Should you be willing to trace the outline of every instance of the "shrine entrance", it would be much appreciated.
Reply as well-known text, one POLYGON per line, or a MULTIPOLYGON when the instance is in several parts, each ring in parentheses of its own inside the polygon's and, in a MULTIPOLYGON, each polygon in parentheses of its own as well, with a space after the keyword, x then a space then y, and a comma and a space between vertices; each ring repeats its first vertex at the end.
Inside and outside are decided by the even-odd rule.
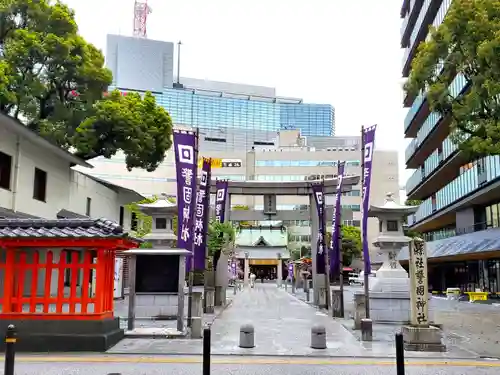
POLYGON ((1 219, 0 224, 0 331, 4 332, 9 324, 15 324, 18 337, 17 350, 35 352, 60 351, 105 351, 123 338, 124 333, 114 315, 113 293, 114 289, 114 268, 116 252, 138 247, 139 241, 128 236, 118 224, 107 220, 73 219, 46 220, 42 219, 1 219))
MULTIPOLYGON (((325 274, 316 273, 317 261, 317 242, 319 227, 319 219, 313 189, 313 184, 323 182, 323 195, 332 195, 336 193, 338 183, 337 178, 320 181, 295 181, 281 182, 247 181, 229 181, 225 206, 226 216, 230 221, 247 222, 310 220, 311 224, 311 240, 314 299, 314 303, 320 306, 327 305, 328 297, 323 298, 323 302, 320 303, 320 295, 326 296, 325 274), (256 197, 263 196, 264 205, 262 210, 251 209, 247 210, 231 210, 231 197, 238 195, 256 197), (309 207, 302 210, 278 210, 276 204, 277 196, 309 196, 309 207)), ((243 275, 245 279, 244 283, 248 284, 248 275, 252 266, 251 261, 258 261, 264 259, 268 261, 271 259, 277 263, 276 270, 276 278, 279 284, 286 273, 284 260, 288 260, 287 252, 270 250, 269 254, 264 257, 256 254, 250 254, 249 250, 245 250, 245 246, 254 246, 258 243, 250 243, 235 248, 235 259, 244 259, 243 275)), ((353 186, 359 184, 360 176, 346 176, 343 180, 342 192, 351 191, 353 186)), ((332 218, 333 214, 333 206, 326 206, 326 217, 332 218)), ((218 194, 216 181, 211 182, 211 194, 218 194)), ((252 228, 256 230, 266 230, 263 226, 252 228)), ((229 258, 222 261, 227 263, 229 258)))

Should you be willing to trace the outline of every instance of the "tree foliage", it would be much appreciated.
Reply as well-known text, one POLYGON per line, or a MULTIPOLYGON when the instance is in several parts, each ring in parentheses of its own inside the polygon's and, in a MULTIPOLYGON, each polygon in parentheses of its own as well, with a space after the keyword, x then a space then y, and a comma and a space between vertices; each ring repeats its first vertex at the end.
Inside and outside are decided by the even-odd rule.
MULTIPOLYGON (((350 265, 355 258, 359 258, 361 256, 362 250, 361 233, 359 228, 354 226, 341 225, 341 244, 343 265, 346 266, 350 265)), ((331 241, 332 232, 327 232, 325 242, 329 245, 331 241)))
POLYGON ((104 67, 104 57, 100 50, 84 40, 79 34, 73 11, 59 1, 39 0, 5 0, 0 3, 0 112, 17 119, 36 132, 65 149, 76 150, 77 155, 87 158, 99 156, 112 157, 119 149, 124 151, 128 168, 140 167, 151 171, 156 168, 171 145, 171 120, 167 112, 156 105, 154 97, 148 93, 142 100, 138 94, 123 97, 116 91, 107 98, 103 96, 112 81, 111 72, 104 67))
POLYGON ((419 206, 422 202, 422 200, 414 200, 408 199, 405 201, 405 205, 408 206, 419 206))
POLYGON ((436 29, 431 30, 431 38, 419 46, 418 52, 412 66, 412 71, 405 88, 410 93, 415 94, 427 90, 426 96, 432 110, 446 116, 451 115, 452 140, 471 158, 500 153, 500 58, 500 0, 454 0, 442 24, 436 29), (458 73, 466 79, 468 86, 465 92, 461 95, 450 87, 451 82, 458 73))
POLYGON ((236 232, 235 229, 230 222, 221 223, 215 220, 211 220, 208 227, 208 236, 207 240, 208 254, 209 256, 213 256, 219 251, 223 251, 229 247, 230 245, 234 244, 236 232))

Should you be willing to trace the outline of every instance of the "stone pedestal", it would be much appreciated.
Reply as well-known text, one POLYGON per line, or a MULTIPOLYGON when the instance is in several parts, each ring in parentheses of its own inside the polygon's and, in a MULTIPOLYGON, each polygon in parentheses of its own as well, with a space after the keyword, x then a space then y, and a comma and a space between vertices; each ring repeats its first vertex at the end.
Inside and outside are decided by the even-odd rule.
POLYGON ((249 260, 247 256, 246 255, 244 262, 244 287, 248 287, 249 285, 249 272, 250 274, 249 260))
POLYGON ((203 303, 203 296, 201 292, 192 292, 192 307, 191 312, 192 310, 191 334, 191 338, 195 338, 197 339, 202 338, 203 324, 203 313, 202 309, 203 303))
POLYGON ((423 327, 403 326, 402 329, 404 349, 410 351, 439 352, 446 352, 446 346, 442 342, 442 337, 441 330, 438 328, 433 326, 423 327))
POLYGON ((344 318, 344 315, 342 311, 342 304, 341 300, 342 296, 341 291, 340 289, 336 289, 332 290, 332 295, 331 299, 332 303, 332 317, 344 318))
POLYGON ((316 284, 318 292, 317 299, 317 306, 320 308, 327 308, 327 289, 325 283, 325 275, 323 274, 316 274, 316 284))
POLYGON ((354 329, 356 330, 360 330, 361 328, 361 321, 366 318, 365 296, 364 293, 358 292, 357 291, 354 295, 354 329))
POLYGON ((215 289, 215 306, 224 306, 226 303, 226 290, 224 287, 220 286, 216 286, 215 289))
POLYGON ((282 259, 280 258, 278 259, 277 272, 277 287, 281 288, 283 280, 283 276, 282 259))
POLYGON ((210 287, 206 287, 204 293, 205 293, 204 298, 204 306, 205 308, 204 312, 208 314, 213 314, 215 310, 214 308, 215 304, 215 288, 210 287))
POLYGON ((396 255, 396 251, 390 251, 387 253, 388 259, 377 272, 376 277, 369 277, 369 283, 370 317, 373 322, 408 324, 411 318, 410 313, 411 309, 410 304, 410 280, 407 272, 395 259, 396 255))

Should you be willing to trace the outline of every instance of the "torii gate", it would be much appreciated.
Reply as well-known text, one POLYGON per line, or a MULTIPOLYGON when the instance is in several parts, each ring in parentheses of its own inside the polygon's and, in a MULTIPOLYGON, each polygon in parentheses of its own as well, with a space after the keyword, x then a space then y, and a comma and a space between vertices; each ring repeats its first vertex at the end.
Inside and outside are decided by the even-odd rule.
MULTIPOLYGON (((317 252, 317 241, 319 229, 319 220, 314 195, 312 189, 312 185, 321 181, 300 181, 278 182, 256 181, 229 181, 228 186, 228 192, 225 209, 228 220, 237 221, 294 220, 310 220, 311 224, 311 240, 313 279, 313 300, 315 305, 320 305, 320 295, 326 291, 327 287, 325 284, 325 274, 316 274, 317 252), (264 196, 264 208, 262 211, 256 210, 231 210, 231 195, 256 196, 264 196), (283 196, 309 196, 309 210, 277 210, 276 205, 276 197, 280 195, 283 196)), ((352 187, 358 184, 360 180, 360 176, 348 176, 343 179, 342 193, 352 191, 352 187)), ((336 193, 338 182, 337 178, 323 180, 324 186, 324 195, 331 195, 336 193)), ((332 217, 333 213, 333 207, 326 207, 326 214, 327 219, 332 217)), ((212 180, 211 185, 211 194, 217 194, 216 181, 212 180)))

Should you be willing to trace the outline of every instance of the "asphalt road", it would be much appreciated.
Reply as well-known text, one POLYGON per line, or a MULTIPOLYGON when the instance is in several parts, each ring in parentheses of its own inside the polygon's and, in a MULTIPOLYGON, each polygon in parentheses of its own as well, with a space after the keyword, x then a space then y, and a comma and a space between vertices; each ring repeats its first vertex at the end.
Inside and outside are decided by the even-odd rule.
MULTIPOLYGON (((20 356, 16 361, 15 375, 62 375, 154 375, 158 374, 195 375, 202 374, 202 365, 199 357, 160 357, 108 356, 52 357, 20 356)), ((247 358, 234 356, 213 358, 212 369, 211 373, 219 375, 227 374, 236 375, 267 375, 271 374, 280 375, 320 375, 324 374, 361 375, 396 374, 395 364, 391 361, 382 359, 356 360, 339 358, 334 359, 294 358, 265 358, 259 357, 247 358)), ((500 361, 427 361, 411 361, 406 366, 406 374, 413 375, 434 375, 438 374, 461 375, 472 372, 476 375, 498 374, 500 370, 500 361)))

